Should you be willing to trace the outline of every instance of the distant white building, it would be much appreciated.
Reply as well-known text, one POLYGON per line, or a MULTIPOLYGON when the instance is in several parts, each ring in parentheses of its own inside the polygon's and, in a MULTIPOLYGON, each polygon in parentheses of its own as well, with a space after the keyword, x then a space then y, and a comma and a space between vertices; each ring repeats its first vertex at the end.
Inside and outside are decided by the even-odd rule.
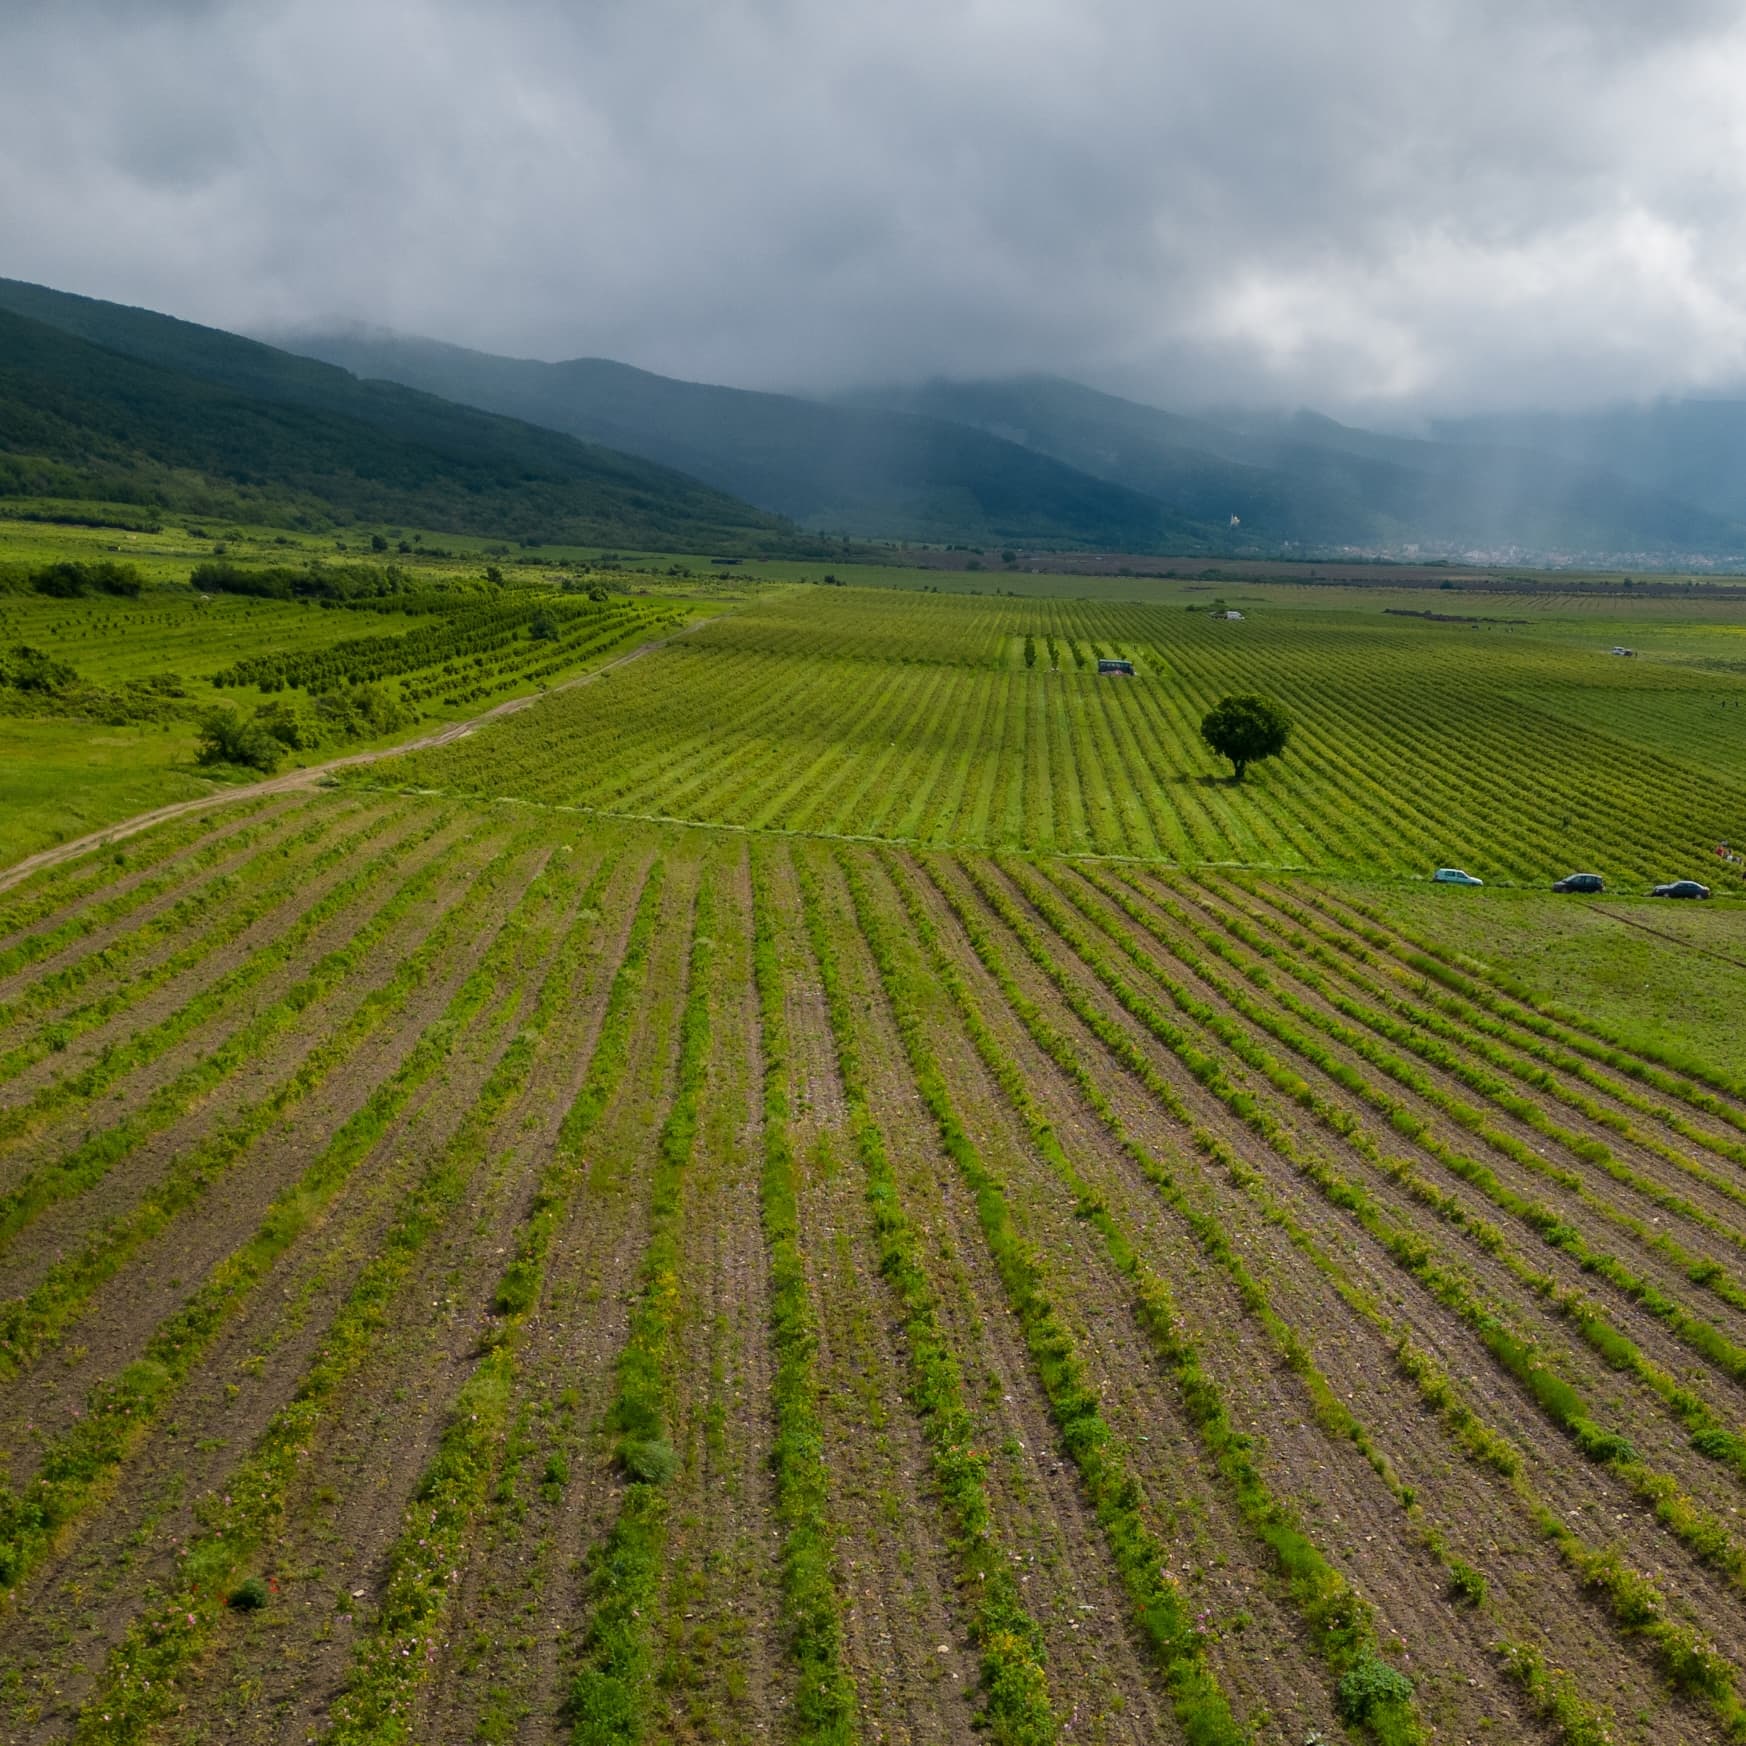
POLYGON ((1242 621, 1245 615, 1239 610, 1227 610, 1221 614, 1217 615, 1227 620, 1234 621, 1242 621))

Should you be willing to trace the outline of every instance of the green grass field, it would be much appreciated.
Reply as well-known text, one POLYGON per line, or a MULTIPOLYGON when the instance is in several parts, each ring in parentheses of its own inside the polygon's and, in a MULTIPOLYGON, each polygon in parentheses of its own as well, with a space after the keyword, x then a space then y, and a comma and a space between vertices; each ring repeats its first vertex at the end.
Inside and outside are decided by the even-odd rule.
MULTIPOLYGON (((421 1740, 958 1746, 1725 1745, 1746 1730, 1746 901, 1713 841, 1746 839, 1744 604, 1158 579, 976 593, 864 569, 847 585, 600 569, 628 591, 591 603, 531 563, 481 595, 472 558, 429 561, 434 605, 391 612, 189 597, 170 550, 138 601, 0 598, 5 623, 111 688, 178 673, 192 697, 311 707, 361 674, 433 719, 580 672, 651 632, 683 636, 449 744, 359 768, 329 787, 239 797, 39 867, 0 890, 0 1737, 81 1746, 421 1740), (1236 786, 1197 736, 1212 700, 1265 690, 1295 717, 1292 744, 1236 786), (1685 871, 1716 878, 1712 903, 1655 902, 1642 885, 1685 871), (1572 867, 1606 874, 1603 898, 1555 898, 1545 887, 1572 867), (1431 885, 1444 861, 1485 875, 1482 889, 1431 885)), ((183 716, 126 726, 0 714, 11 853, 197 785, 183 716)))
POLYGON ((106 689, 168 681, 177 691, 147 722, 116 719, 128 711, 71 707, 0 688, 0 860, 11 860, 153 807, 199 795, 260 773, 198 766, 199 714, 218 703, 249 713, 270 700, 301 702, 349 676, 385 680, 406 721, 389 733, 354 733, 282 753, 281 769, 403 742, 444 723, 469 719, 496 703, 556 684, 745 591, 729 582, 583 567, 562 572, 609 583, 615 593, 597 629, 584 621, 593 606, 556 595, 561 575, 480 541, 451 541, 447 556, 372 552, 367 538, 338 553, 333 542, 233 528, 223 542, 193 540, 183 528, 151 534, 0 522, 0 580, 12 579, 15 591, 0 593, 0 650, 28 646, 72 667, 81 680, 106 689), (332 610, 312 600, 284 601, 192 590, 188 576, 221 546, 223 559, 251 567, 394 562, 420 593, 414 610, 332 610), (40 564, 99 559, 131 564, 143 581, 140 596, 55 599, 33 592, 22 582, 40 564), (429 658, 381 660, 382 673, 345 650, 363 638, 388 644, 437 627, 449 602, 457 632, 429 658), (565 633, 547 645, 528 640, 527 617, 549 598, 565 633), (504 586, 486 595, 480 582, 487 562, 504 574, 504 586), (292 681, 280 688, 260 666, 276 657, 292 681), (244 680, 214 684, 245 662, 244 680))

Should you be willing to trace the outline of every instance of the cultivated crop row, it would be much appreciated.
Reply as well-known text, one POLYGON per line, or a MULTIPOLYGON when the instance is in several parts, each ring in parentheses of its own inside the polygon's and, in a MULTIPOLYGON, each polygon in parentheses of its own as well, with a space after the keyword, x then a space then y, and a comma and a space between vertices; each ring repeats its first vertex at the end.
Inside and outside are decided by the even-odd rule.
POLYGON ((626 818, 691 820, 905 843, 1085 852, 1169 862, 1424 873, 1456 861, 1491 879, 1537 884, 1582 865, 1628 885, 1716 867, 1714 843, 1746 834, 1746 788, 1717 770, 1709 752, 1686 757, 1656 717, 1626 713, 1603 724, 1557 712, 1585 651, 1542 645, 1500 663, 1435 626, 1303 611, 1283 623, 1258 613, 1241 624, 1165 607, 928 599, 925 610, 857 595, 828 605, 812 589, 709 625, 606 688, 591 687, 396 769, 395 780, 459 796, 516 796, 626 818), (1281 701, 1294 722, 1289 750, 1235 786, 1199 737, 1200 720, 1224 694, 1257 690, 1281 701), (1001 658, 1010 625, 1047 624, 1035 665, 1001 658), (1096 655, 1120 651, 1139 661, 1134 679, 1097 677, 1096 655))
POLYGON ((112 898, 76 863, 16 893, 10 994, 16 1070, 2 1083, 0 1622, 0 1711, 17 1739, 408 1738, 1060 1741, 1505 1738, 1709 1740, 1744 1735, 1746 1408, 1746 1092, 1717 1075, 1640 1052, 1403 936, 1343 898, 1244 876, 655 827, 339 793, 275 803, 227 828, 146 835, 112 898), (23 1042, 35 1022, 69 1026, 63 1052, 23 1042), (183 935, 198 901, 214 918, 209 945, 183 935))

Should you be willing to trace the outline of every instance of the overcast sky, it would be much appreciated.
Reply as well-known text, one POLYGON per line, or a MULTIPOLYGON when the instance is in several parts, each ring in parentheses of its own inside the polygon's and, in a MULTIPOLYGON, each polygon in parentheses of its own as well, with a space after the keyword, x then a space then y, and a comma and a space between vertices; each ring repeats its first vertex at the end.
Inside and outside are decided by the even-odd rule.
POLYGON ((244 329, 348 317, 526 356, 607 355, 689 378, 805 389, 896 378, 1052 369, 1172 405, 1212 400, 1312 405, 1378 416, 1746 387, 1746 4, 1634 0, 795 0, 4 0, 0 5, 0 272, 244 329))

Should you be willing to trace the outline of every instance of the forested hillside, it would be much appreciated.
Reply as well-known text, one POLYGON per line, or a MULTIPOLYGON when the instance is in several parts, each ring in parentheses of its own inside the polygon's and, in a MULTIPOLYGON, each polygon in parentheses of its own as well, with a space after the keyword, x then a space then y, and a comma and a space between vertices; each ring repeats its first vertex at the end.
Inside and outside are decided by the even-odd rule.
POLYGON ((597 357, 553 363, 500 357, 391 333, 356 330, 290 336, 285 343, 365 376, 406 384, 650 457, 803 523, 871 538, 1183 552, 1221 550, 1229 545, 1228 512, 1214 509, 1211 521, 1058 458, 960 421, 679 381, 597 357))
POLYGON ((206 328, 0 281, 0 498, 97 500, 298 526, 382 522, 493 536, 696 550, 803 549, 780 520, 658 465, 386 384, 360 384, 344 373, 206 328))

